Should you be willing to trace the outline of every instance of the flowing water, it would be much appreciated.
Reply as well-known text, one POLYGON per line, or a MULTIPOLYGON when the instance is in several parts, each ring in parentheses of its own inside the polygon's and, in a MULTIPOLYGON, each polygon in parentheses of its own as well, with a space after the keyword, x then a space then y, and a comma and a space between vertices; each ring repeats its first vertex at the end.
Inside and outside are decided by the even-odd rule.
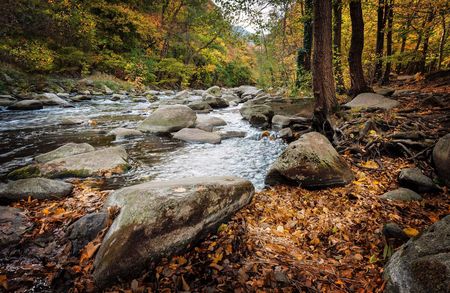
MULTIPOLYGON (((14 111, 0 110, 0 178, 4 179, 9 172, 17 168, 31 163, 36 155, 50 151, 69 142, 81 143, 86 142, 97 148, 115 145, 123 145, 128 151, 133 167, 129 172, 108 179, 107 187, 112 189, 150 180, 169 180, 177 178, 196 176, 233 175, 250 179, 258 190, 264 187, 264 178, 270 165, 285 148, 285 144, 282 140, 260 139, 261 131, 253 127, 247 122, 243 120, 239 112, 239 106, 216 110, 208 114, 198 114, 198 116, 215 116, 224 119, 227 123, 222 130, 236 130, 248 132, 245 138, 224 139, 220 145, 204 144, 189 144, 170 138, 147 134, 140 138, 114 142, 114 137, 105 135, 111 130, 118 127, 133 128, 150 114, 153 108, 160 102, 150 103, 146 101, 137 102, 130 99, 115 102, 101 95, 91 100, 74 104, 74 108, 47 107, 41 110, 27 111, 14 111), (67 117, 85 118, 92 122, 79 125, 62 125, 63 119, 67 117)), ((170 101, 174 96, 160 96, 160 101, 170 101)))

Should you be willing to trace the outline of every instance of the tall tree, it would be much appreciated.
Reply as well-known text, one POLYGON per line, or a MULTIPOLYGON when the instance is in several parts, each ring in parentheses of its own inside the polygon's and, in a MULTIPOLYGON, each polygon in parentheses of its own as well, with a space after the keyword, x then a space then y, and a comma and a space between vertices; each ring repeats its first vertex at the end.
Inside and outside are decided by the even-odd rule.
POLYGON ((315 107, 313 121, 313 128, 322 133, 332 141, 334 133, 334 128, 329 119, 330 115, 336 110, 338 106, 335 93, 335 84, 333 75, 332 52, 332 7, 331 0, 314 0, 313 17, 313 66, 312 70, 313 74, 313 92, 315 99, 315 107))
POLYGON ((445 44, 447 37, 447 28, 445 16, 446 16, 444 12, 441 12, 441 16, 442 32, 441 38, 439 46, 439 50, 438 69, 440 71, 443 59, 443 57, 445 44))
POLYGON ((310 71, 311 69, 311 55, 313 39, 313 29, 312 25, 313 9, 313 0, 305 0, 305 5, 304 26, 303 47, 305 52, 304 67, 305 70, 310 71))
POLYGON ((387 56, 386 66, 384 74, 382 81, 382 84, 385 85, 389 83, 389 79, 391 71, 391 67, 392 61, 391 63, 392 49, 392 37, 393 21, 393 17, 394 1, 392 0, 388 0, 389 4, 386 8, 388 11, 387 39, 386 48, 386 58, 387 56))
POLYGON ((362 65, 362 55, 364 44, 364 26, 361 3, 361 0, 351 0, 349 5, 350 7, 350 12, 352 32, 351 41, 348 60, 350 69, 351 87, 348 93, 352 96, 355 96, 364 92, 373 91, 367 84, 365 80, 362 65))
POLYGON ((425 28, 423 46, 421 58, 419 64, 418 72, 425 73, 426 65, 426 58, 428 53, 429 41, 429 40, 433 27, 432 23, 435 15, 435 11, 434 7, 430 7, 430 9, 427 18, 427 22, 428 26, 425 28))
POLYGON ((345 92, 345 88, 342 69, 341 54, 342 25, 342 0, 333 0, 333 57, 337 92, 341 94, 345 92))
POLYGON ((379 0, 377 10, 377 23, 376 46, 376 62, 374 76, 374 78, 377 82, 381 78, 382 74, 383 59, 384 36, 384 32, 386 20, 385 13, 386 10, 385 5, 386 0, 379 0))

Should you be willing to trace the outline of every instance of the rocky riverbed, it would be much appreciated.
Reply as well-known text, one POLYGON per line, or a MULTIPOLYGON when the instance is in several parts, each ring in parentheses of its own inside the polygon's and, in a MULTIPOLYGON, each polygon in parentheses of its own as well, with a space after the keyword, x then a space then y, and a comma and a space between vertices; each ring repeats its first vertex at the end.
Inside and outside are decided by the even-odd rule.
POLYGON ((287 113, 291 115, 296 111, 306 113, 310 107, 310 99, 300 100, 294 102, 268 95, 255 87, 243 87, 236 89, 222 89, 214 87, 205 91, 168 91, 126 92, 114 93, 107 88, 101 92, 93 90, 83 90, 78 92, 51 94, 33 94, 25 98, 25 102, 34 101, 42 106, 34 108, 20 107, 23 102, 11 97, 5 97, 0 116, 1 123, 0 128, 0 176, 4 181, 10 172, 18 168, 31 164, 35 157, 69 143, 86 143, 97 149, 113 146, 123 146, 128 153, 131 169, 126 173, 109 177, 105 188, 113 189, 155 179, 162 180, 195 176, 216 175, 233 175, 249 179, 260 190, 264 185, 264 178, 270 165, 287 145, 282 139, 277 139, 278 132, 263 133, 261 127, 270 129, 272 117, 275 113, 287 113), (190 125, 201 129, 201 135, 208 135, 201 141, 193 141, 188 137, 199 133, 192 134, 181 133, 178 138, 172 138, 169 133, 143 133, 137 130, 142 123, 157 107, 180 105, 191 108, 196 125, 190 125), (270 110, 268 114, 260 113, 259 104, 270 110), (246 109, 245 114, 241 114, 242 108, 246 109), (211 145, 211 136, 214 132, 213 140, 211 145))

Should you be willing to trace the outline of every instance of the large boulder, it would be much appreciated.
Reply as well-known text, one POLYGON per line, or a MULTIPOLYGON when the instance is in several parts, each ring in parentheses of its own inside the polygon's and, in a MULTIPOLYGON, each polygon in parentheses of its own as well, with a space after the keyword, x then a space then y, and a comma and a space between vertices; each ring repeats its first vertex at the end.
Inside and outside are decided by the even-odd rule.
POLYGON ((274 163, 271 167, 266 177, 265 181, 267 185, 287 184, 295 185, 299 185, 306 188, 322 188, 345 185, 351 182, 354 178, 353 174, 343 158, 338 154, 326 137, 316 132, 312 132, 303 135, 296 141, 292 142, 274 163))
POLYGON ((202 143, 219 144, 221 141, 221 137, 220 135, 216 133, 210 132, 195 128, 184 128, 175 133, 174 132, 173 138, 177 139, 192 143, 202 143))
POLYGON ((263 93, 263 90, 257 88, 253 86, 244 85, 235 89, 236 94, 237 94, 242 97, 244 97, 248 96, 252 98, 256 97, 258 94, 263 93))
POLYGON ((138 130, 143 132, 158 133, 168 133, 177 131, 181 129, 186 128, 192 127, 195 123, 197 118, 195 112, 190 108, 186 106, 182 105, 170 105, 168 106, 160 107, 147 118, 138 126, 138 130))
POLYGON ((197 112, 204 113, 208 113, 212 111, 213 109, 207 102, 198 100, 199 101, 193 101, 186 105, 188 106, 188 107, 197 112))
POLYGON ((68 143, 52 151, 39 155, 35 157, 35 161, 39 163, 45 163, 53 160, 70 156, 88 152, 91 152, 95 150, 95 148, 89 144, 85 143, 68 143))
POLYGON ((387 281, 385 289, 385 293, 423 293, 421 292, 433 293, 450 292, 450 215, 432 225, 427 229, 418 237, 410 240, 394 253, 385 267, 384 274, 384 279, 387 281))
POLYGON ((54 106, 70 107, 71 105, 66 101, 56 95, 57 94, 51 93, 46 93, 38 95, 33 99, 43 102, 42 103, 43 105, 54 106))
POLYGON ((213 132, 214 127, 218 127, 227 125, 226 121, 218 117, 210 116, 211 117, 202 118, 198 118, 195 127, 202 130, 211 132, 212 130, 213 132))
POLYGON ((41 101, 37 100, 21 100, 23 101, 19 101, 7 107, 8 110, 38 110, 43 108, 43 105, 41 101))
POLYGON ((57 159, 41 164, 37 164, 35 167, 36 169, 34 175, 52 178, 73 177, 86 177, 100 175, 106 172, 116 174, 120 174, 126 171, 129 167, 127 162, 128 156, 126 150, 121 146, 116 146, 85 153, 70 156, 57 159))
POLYGON ((270 106, 262 104, 254 104, 246 102, 243 105, 240 110, 241 115, 245 120, 249 121, 252 126, 264 128, 268 127, 274 115, 274 113, 270 106))
POLYGON ((27 179, 22 179, 15 181, 11 181, 5 184, 0 184, 0 201, 5 201, 9 202, 11 201, 26 200, 29 196, 36 199, 49 199, 60 198, 69 195, 72 191, 73 187, 72 184, 61 181, 48 179, 44 178, 31 178, 27 179))
POLYGON ((105 237, 97 254, 94 264, 94 280, 98 286, 103 287, 119 280, 129 279, 138 275, 152 263, 164 257, 179 253, 186 249, 188 245, 200 240, 211 231, 227 220, 238 210, 249 203, 254 192, 254 188, 250 181, 234 177, 205 177, 191 178, 161 182, 149 182, 129 187, 123 188, 112 193, 105 204, 105 207, 120 206, 120 213, 114 221, 105 237))
POLYGON ((388 110, 395 107, 399 105, 397 101, 385 97, 379 94, 373 93, 362 93, 358 95, 352 100, 343 106, 350 108, 363 109, 368 108, 372 108, 388 110))
POLYGON ((439 190, 432 180, 432 179, 424 175, 419 168, 406 168, 401 170, 398 179, 400 185, 411 189, 417 192, 434 192, 439 190))
POLYGON ((208 94, 207 94, 203 97, 203 101, 210 105, 210 107, 214 108, 215 109, 221 108, 225 108, 229 106, 229 102, 223 98, 208 94))
POLYGON ((31 223, 24 214, 22 210, 16 208, 0 206, 0 249, 18 243, 22 239, 22 235, 30 229, 32 225, 31 223))
POLYGON ((450 133, 449 133, 438 140, 433 150, 433 161, 435 166, 436 172, 438 175, 449 188, 450 186, 450 167, 449 169, 450 163, 450 133))

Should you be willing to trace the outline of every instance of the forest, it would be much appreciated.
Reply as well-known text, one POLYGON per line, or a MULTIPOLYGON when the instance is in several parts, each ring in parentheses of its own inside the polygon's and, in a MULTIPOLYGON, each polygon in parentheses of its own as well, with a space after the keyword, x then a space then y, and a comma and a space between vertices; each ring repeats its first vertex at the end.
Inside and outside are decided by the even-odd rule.
POLYGON ((6 0, 0 1, 0 292, 337 292, 450 293, 450 46, 450 2, 439 0, 6 0))

